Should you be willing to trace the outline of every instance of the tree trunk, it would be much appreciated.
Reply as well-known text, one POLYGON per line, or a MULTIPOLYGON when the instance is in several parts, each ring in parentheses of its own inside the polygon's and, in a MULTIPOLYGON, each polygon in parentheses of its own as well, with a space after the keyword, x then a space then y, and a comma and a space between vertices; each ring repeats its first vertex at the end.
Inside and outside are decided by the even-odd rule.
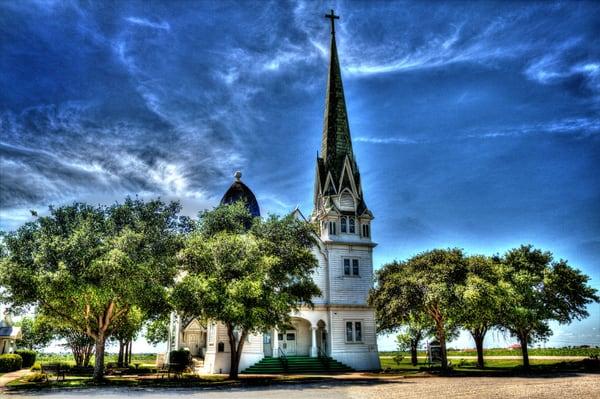
POLYGON ((103 381, 104 371, 104 365, 105 343, 105 338, 104 333, 100 332, 97 337, 95 341, 95 363, 93 377, 94 381, 99 382, 103 381))
POLYGON ((129 355, 128 364, 131 364, 132 360, 132 341, 130 338, 129 345, 129 352, 128 350, 129 355))
POLYGON ((124 366, 127 367, 128 367, 129 351, 129 345, 127 340, 124 340, 124 366))
POLYGON ((518 338, 520 342, 523 360, 523 368, 528 371, 530 367, 528 353, 528 334, 524 333, 520 333, 518 337, 518 338))
POLYGON ((122 340, 119 340, 119 346, 118 359, 117 363, 118 367, 123 367, 123 362, 124 348, 124 344, 122 340))
POLYGON ((478 332, 474 334, 472 332, 473 339, 474 339, 477 351, 477 367, 483 370, 484 366, 483 347, 484 335, 478 332))
POLYGON ((418 362, 417 353, 418 343, 415 342, 415 340, 411 340, 411 349, 410 347, 411 353, 411 363, 413 366, 417 366, 418 362))
POLYGON ((410 343, 411 349, 410 347, 411 353, 411 363, 414 367, 418 364, 418 360, 417 355, 418 346, 423 336, 422 331, 423 330, 414 330, 414 333, 413 338, 410 343))
POLYGON ((239 372, 239 365, 246 335, 246 331, 242 332, 240 337, 239 342, 236 342, 235 334, 234 333, 234 329, 232 325, 228 325, 228 334, 230 346, 230 350, 231 356, 230 355, 231 362, 230 366, 229 379, 237 379, 239 372))
POLYGON ((84 354, 83 365, 84 367, 88 367, 90 362, 91 356, 93 353, 94 349, 94 345, 86 345, 84 349, 84 354))
POLYGON ((440 342, 441 360, 441 366, 443 370, 447 370, 448 368, 448 363, 446 346, 446 342, 445 331, 443 327, 442 325, 442 327, 438 329, 438 338, 440 342))
POLYGON ((477 367, 483 370, 484 366, 483 344, 485 336, 488 330, 488 327, 479 327, 468 330, 475 342, 476 347, 477 351, 477 367))

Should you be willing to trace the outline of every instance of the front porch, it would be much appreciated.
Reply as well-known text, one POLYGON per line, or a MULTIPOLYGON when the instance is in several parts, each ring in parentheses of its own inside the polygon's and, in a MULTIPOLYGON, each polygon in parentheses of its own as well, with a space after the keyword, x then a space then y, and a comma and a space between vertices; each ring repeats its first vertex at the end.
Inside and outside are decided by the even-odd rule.
POLYGON ((328 334, 325 322, 321 320, 312 324, 308 320, 298 317, 293 317, 289 325, 278 330, 273 330, 263 334, 263 350, 265 358, 292 357, 309 357, 316 358, 320 356, 326 356, 328 353, 328 334))

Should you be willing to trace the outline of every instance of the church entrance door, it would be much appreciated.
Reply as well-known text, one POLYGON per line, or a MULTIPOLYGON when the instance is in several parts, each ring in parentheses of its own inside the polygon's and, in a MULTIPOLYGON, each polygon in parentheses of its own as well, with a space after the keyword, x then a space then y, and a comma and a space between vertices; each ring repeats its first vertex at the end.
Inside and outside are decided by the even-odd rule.
POLYGON ((296 349, 296 330, 287 330, 285 334, 279 332, 279 348, 281 348, 287 356, 295 356, 297 352, 296 349))

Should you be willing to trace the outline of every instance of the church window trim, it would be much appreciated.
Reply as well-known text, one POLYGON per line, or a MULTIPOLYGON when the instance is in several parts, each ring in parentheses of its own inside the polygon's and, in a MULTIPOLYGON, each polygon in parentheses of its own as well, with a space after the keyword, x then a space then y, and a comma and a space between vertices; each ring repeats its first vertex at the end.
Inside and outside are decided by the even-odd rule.
POLYGON ((341 233, 347 233, 347 222, 346 217, 342 216, 341 219, 341 224, 340 229, 341 233))
POLYGON ((354 217, 349 217, 349 229, 348 229, 350 234, 354 234, 356 233, 356 229, 355 228, 356 222, 354 217))
POLYGON ((363 343, 363 320, 345 320, 345 343, 363 343))
POLYGON ((360 277, 360 263, 358 258, 354 258, 344 257, 342 261, 343 269, 343 273, 344 277, 360 277))

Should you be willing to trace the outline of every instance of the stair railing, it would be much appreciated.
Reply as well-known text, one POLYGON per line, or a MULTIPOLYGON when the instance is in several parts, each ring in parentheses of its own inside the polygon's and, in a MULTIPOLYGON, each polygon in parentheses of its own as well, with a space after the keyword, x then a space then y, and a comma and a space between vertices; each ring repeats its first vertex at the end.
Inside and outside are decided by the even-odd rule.
POLYGON ((278 349, 278 353, 281 364, 285 371, 288 371, 288 360, 287 356, 285 352, 282 348, 279 347, 278 349))
POLYGON ((325 352, 322 348, 318 347, 318 358, 325 368, 329 369, 330 365, 330 359, 331 359, 325 352))

